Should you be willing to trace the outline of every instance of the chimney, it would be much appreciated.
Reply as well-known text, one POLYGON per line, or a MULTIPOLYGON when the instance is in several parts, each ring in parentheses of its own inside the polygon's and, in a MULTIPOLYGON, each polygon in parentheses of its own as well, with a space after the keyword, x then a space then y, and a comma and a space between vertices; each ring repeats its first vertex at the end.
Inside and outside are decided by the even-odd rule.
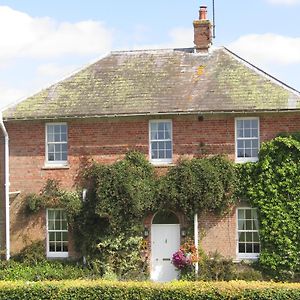
POLYGON ((196 51, 205 53, 209 51, 208 50, 212 43, 211 23, 207 18, 207 7, 205 6, 200 6, 199 15, 199 20, 195 20, 193 23, 194 27, 194 42, 196 51))

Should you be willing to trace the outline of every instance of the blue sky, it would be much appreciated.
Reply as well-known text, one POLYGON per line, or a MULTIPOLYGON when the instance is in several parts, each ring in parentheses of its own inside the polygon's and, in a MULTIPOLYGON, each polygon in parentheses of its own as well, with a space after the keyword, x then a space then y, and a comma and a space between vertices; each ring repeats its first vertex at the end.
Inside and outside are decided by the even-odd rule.
MULTIPOLYGON (((100 58, 113 50, 129 49, 182 47, 193 47, 193 30, 192 21, 198 18, 198 10, 200 5, 206 4, 211 18, 212 0, 203 1, 197 0, 162 0, 142 1, 60 0, 43 1, 37 0, 0 1, 0 108, 39 90, 63 78, 72 72, 100 58)), ((244 58, 300 91, 300 23, 299 19, 300 7, 300 0, 254 0, 250 1, 232 0, 215 0, 216 12, 216 38, 213 46, 226 46, 244 58)))

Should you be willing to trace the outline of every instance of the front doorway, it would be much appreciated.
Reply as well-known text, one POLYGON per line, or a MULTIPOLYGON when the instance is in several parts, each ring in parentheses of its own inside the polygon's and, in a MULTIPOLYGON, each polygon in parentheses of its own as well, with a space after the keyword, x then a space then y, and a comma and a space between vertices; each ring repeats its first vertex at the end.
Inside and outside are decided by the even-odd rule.
POLYGON ((159 282, 164 282, 174 280, 178 278, 178 272, 171 262, 173 253, 179 250, 180 244, 180 226, 179 221, 177 217, 173 212, 167 211, 157 212, 152 222, 151 229, 151 280, 159 282))

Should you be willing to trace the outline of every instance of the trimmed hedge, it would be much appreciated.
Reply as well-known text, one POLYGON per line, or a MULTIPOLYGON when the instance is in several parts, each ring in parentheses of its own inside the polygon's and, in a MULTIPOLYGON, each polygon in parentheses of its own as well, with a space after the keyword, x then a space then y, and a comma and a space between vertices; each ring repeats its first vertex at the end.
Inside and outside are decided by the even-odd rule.
POLYGON ((232 299, 257 300, 270 299, 274 300, 291 299, 300 299, 300 284, 296 283, 292 284, 257 282, 234 281, 230 282, 193 282, 176 282, 164 284, 158 284, 146 282, 124 282, 90 281, 78 280, 76 281, 26 282, 0 282, 0 299, 4 300, 9 299, 19 300, 33 299, 31 300, 52 299, 75 300, 79 299, 124 300, 133 300, 137 299, 150 300, 157 300, 172 299, 181 300, 196 299, 200 300, 209 299, 213 300, 220 299, 232 299))

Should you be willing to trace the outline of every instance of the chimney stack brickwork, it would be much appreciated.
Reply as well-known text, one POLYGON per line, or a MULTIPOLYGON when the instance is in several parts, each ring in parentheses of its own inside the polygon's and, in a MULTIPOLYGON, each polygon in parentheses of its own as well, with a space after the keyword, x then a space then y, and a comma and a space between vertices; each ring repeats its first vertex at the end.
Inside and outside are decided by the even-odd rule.
POLYGON ((201 6, 199 12, 199 20, 195 20, 193 23, 194 27, 194 40, 195 48, 197 52, 208 52, 208 50, 212 43, 211 23, 207 18, 207 7, 205 6, 201 6))

